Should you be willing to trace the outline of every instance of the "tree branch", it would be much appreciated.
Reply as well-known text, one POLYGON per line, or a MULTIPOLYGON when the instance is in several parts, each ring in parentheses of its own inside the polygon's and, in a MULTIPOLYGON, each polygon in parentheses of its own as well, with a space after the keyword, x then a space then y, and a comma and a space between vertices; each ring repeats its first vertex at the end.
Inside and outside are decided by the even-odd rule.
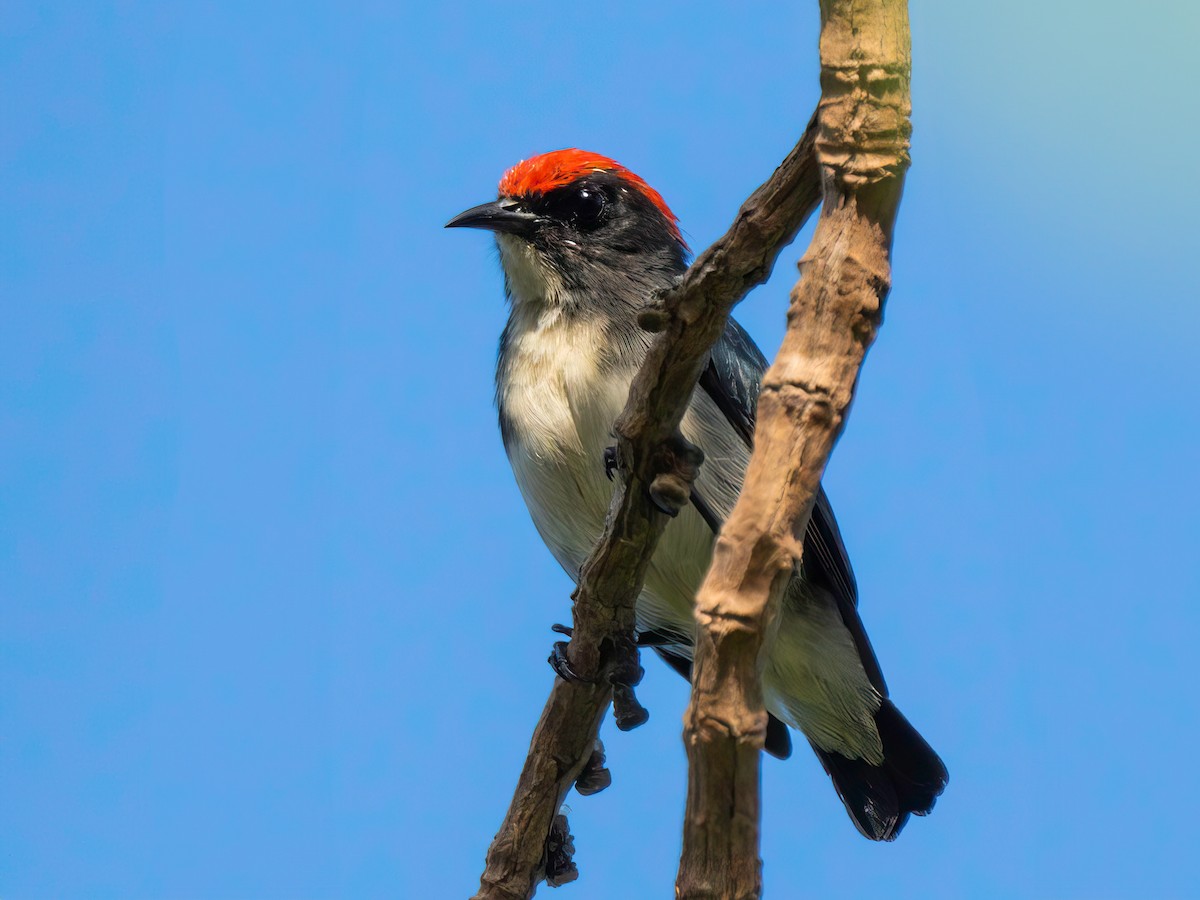
POLYGON ((489 851, 476 900, 526 900, 546 873, 546 839, 567 793, 592 754, 603 715, 618 685, 618 725, 637 725, 638 709, 629 688, 640 675, 634 638, 634 606, 657 542, 670 517, 662 509, 676 510, 686 504, 702 455, 679 434, 679 426, 712 346, 723 331, 730 310, 750 289, 766 280, 780 250, 791 242, 820 199, 819 175, 815 160, 816 117, 800 141, 771 177, 744 203, 727 233, 698 258, 675 287, 642 314, 643 327, 660 333, 632 384, 627 404, 615 427, 624 478, 618 482, 601 539, 582 568, 574 600, 574 629, 565 657, 579 681, 556 680, 535 732, 511 805, 489 851))
POLYGON ((874 339, 889 286, 892 229, 908 164, 910 47, 906 0, 821 0, 821 99, 818 109, 817 155, 822 174, 823 208, 811 246, 800 263, 802 277, 792 291, 786 339, 764 379, 758 406, 755 445, 740 496, 716 543, 712 565, 697 597, 698 629, 691 700, 684 721, 690 772, 682 854, 677 884, 678 898, 757 898, 761 893, 759 765, 767 721, 760 681, 760 656, 778 610, 782 592, 800 563, 805 530, 828 456, 844 424, 864 355, 874 339))

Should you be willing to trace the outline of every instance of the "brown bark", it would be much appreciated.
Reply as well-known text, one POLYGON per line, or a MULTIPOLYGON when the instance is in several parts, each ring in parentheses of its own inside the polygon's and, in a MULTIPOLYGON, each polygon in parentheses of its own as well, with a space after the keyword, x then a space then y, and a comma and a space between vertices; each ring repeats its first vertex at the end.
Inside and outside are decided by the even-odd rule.
POLYGON ((771 177, 745 202, 727 233, 695 261, 679 284, 641 317, 644 327, 660 332, 631 387, 627 406, 616 424, 623 480, 619 478, 602 538, 583 567, 574 599, 574 632, 567 651, 570 667, 583 681, 556 680, 534 735, 510 808, 488 852, 477 900, 524 900, 532 894, 544 871, 543 851, 556 814, 591 753, 603 714, 613 694, 610 677, 636 668, 633 608, 658 539, 670 519, 659 508, 685 505, 701 456, 687 444, 677 431, 692 392, 732 307, 768 275, 780 250, 790 242, 819 202, 820 190, 814 150, 815 118, 798 144, 771 177))
POLYGON ((785 586, 800 561, 804 533, 827 458, 843 426, 863 358, 875 336, 890 283, 889 255, 894 220, 908 163, 910 50, 905 0, 821 0, 821 99, 818 111, 817 154, 822 176, 823 207, 814 238, 800 265, 802 276, 792 292, 785 340, 764 381, 758 407, 755 444, 740 497, 715 546, 713 563, 697 597, 698 630, 691 701, 685 719, 689 782, 677 895, 681 898, 753 898, 761 896, 759 762, 767 725, 760 682, 760 658, 785 586))

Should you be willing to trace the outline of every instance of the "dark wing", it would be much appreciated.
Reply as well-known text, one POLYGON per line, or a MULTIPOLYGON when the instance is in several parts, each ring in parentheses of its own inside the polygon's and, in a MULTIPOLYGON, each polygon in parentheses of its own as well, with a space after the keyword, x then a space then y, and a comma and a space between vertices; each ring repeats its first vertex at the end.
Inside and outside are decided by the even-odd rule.
POLYGON ((708 365, 700 377, 699 385, 710 397, 741 436, 747 445, 751 445, 762 378, 768 366, 768 362, 750 336, 734 319, 730 318, 723 334, 713 348, 708 365))
MULTIPOLYGON (((805 535, 802 564, 805 580, 809 585, 825 589, 835 598, 842 618, 854 641, 866 674, 875 688, 886 698, 888 694, 880 667, 857 612, 857 585, 832 509, 824 490, 820 487, 805 535)), ((731 317, 725 331, 714 347, 708 364, 698 383, 750 447, 752 443, 758 397, 767 362, 750 335, 731 317)), ((693 490, 693 503, 715 532, 721 524, 702 496, 693 490)))

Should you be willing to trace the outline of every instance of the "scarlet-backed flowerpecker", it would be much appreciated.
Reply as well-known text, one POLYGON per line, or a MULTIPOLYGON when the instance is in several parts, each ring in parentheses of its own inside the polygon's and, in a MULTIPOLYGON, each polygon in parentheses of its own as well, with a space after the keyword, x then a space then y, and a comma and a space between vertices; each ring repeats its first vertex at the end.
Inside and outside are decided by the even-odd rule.
MULTIPOLYGON (((615 422, 652 338, 638 325, 638 313, 686 270, 688 251, 675 217, 657 191, 612 158, 570 148, 527 159, 504 173, 497 200, 464 211, 446 226, 480 228, 494 232, 511 310, 500 340, 495 390, 502 440, 537 531, 573 580, 602 531, 612 493, 604 462, 615 422)), ((766 750, 782 758, 790 754, 789 725, 800 730, 811 744, 859 831, 873 840, 894 840, 911 813, 928 814, 948 779, 941 759, 894 705, 858 613, 856 583, 829 501, 821 490, 804 538, 802 563, 786 589, 776 633, 761 673, 769 717, 766 750)), ((767 363, 749 335, 732 318, 713 350, 681 425, 683 435, 705 454, 690 503, 666 529, 651 562, 637 606, 638 632, 655 637, 656 652, 683 676, 689 677, 695 628, 693 601, 710 562, 715 534, 734 506, 749 458, 759 389, 767 363)))

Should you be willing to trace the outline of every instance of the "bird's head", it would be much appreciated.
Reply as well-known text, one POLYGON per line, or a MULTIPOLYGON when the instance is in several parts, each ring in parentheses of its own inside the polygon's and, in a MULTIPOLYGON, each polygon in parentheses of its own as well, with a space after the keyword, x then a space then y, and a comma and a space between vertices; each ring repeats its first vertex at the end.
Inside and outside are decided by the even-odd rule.
POLYGON ((687 249, 675 217, 659 193, 638 176, 608 157, 577 149, 563 149, 527 159, 508 170, 500 181, 498 199, 466 210, 447 223, 446 227, 473 227, 495 232, 510 296, 516 306, 525 302, 592 305, 611 296, 643 300, 653 291, 664 286, 686 267, 687 249))

